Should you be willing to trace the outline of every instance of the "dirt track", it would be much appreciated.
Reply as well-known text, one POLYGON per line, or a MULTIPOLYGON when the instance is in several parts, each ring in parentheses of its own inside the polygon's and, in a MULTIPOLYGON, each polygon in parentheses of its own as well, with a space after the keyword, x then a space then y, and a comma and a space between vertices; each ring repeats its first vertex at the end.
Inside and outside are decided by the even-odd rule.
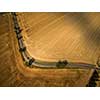
MULTIPOLYGON (((85 86, 87 84, 88 80, 91 75, 91 70, 74 70, 66 69, 68 70, 63 69, 53 70, 54 69, 49 70, 45 69, 30 69, 23 65, 23 62, 21 58, 20 54, 18 50, 18 46, 16 37, 14 32, 12 23, 11 16, 10 14, 6 14, 5 17, 1 16, 0 15, 0 19, 2 19, 1 26, 3 27, 0 27, 0 33, 1 37, 2 37, 2 33, 8 33, 6 37, 6 34, 5 37, 7 38, 1 38, 0 42, 4 45, 0 45, 1 46, 2 46, 0 50, 0 54, 3 54, 0 56, 0 60, 2 61, 0 64, 0 86, 85 86), (6 50, 5 47, 6 49, 7 42, 9 45, 6 50), (5 49, 5 50, 6 51, 2 50, 3 49, 5 49), (8 52, 7 53, 7 54, 4 53, 8 52), (4 24, 7 23, 9 24, 4 24), (6 19, 3 19, 4 18, 6 19), (7 27, 8 26, 10 27, 7 27), (9 56, 6 56, 7 55, 9 56), (6 67, 3 67, 4 66, 6 67)), ((31 29, 29 25, 28 27, 23 27, 23 32, 25 32, 29 30, 31 29), (28 28, 29 26, 29 29, 28 28)), ((57 16, 63 17, 62 14, 58 14, 57 16)), ((28 21, 32 23, 34 22, 28 21)), ((28 37, 24 37, 25 39, 28 37)), ((54 21, 56 18, 55 16, 54 21)), ((24 19, 20 20, 23 21, 23 20, 24 19)), ((36 19, 35 21, 37 22, 36 19)), ((23 24, 22 22, 21 24, 23 24)), ((31 17, 31 14, 30 15, 31 17)), ((30 20, 30 17, 29 18, 30 20)))

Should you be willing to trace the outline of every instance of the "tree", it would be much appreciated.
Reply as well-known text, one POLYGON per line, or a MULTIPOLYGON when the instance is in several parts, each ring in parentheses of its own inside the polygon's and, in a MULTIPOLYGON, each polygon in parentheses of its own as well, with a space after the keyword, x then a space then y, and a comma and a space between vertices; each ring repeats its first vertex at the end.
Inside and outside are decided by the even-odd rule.
POLYGON ((67 60, 61 61, 59 60, 56 65, 58 68, 63 68, 68 64, 67 60))

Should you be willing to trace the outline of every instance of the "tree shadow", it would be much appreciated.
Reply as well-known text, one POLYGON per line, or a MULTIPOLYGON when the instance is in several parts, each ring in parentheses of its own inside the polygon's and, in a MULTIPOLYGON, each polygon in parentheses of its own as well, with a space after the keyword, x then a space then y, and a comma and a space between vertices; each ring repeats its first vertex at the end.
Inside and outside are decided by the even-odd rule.
POLYGON ((87 83, 86 87, 96 87, 97 86, 96 81, 99 81, 99 76, 97 71, 95 70, 92 75, 90 79, 88 85, 87 83))

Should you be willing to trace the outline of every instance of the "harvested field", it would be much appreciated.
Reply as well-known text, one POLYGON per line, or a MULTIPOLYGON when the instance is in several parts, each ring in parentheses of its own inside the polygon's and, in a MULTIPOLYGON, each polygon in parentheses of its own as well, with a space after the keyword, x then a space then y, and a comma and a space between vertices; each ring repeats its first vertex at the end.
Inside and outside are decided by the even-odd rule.
POLYGON ((100 53, 100 47, 99 49, 100 42, 99 37, 100 39, 100 32, 99 34, 100 26, 99 28, 100 20, 99 21, 100 14, 98 13, 27 13, 20 13, 18 19, 19 17, 19 22, 20 22, 24 31, 23 30, 23 35, 25 38, 25 43, 27 47, 29 53, 34 57, 40 60, 49 61, 55 61, 67 59, 69 61, 80 62, 84 62, 88 63, 95 64, 100 53))

